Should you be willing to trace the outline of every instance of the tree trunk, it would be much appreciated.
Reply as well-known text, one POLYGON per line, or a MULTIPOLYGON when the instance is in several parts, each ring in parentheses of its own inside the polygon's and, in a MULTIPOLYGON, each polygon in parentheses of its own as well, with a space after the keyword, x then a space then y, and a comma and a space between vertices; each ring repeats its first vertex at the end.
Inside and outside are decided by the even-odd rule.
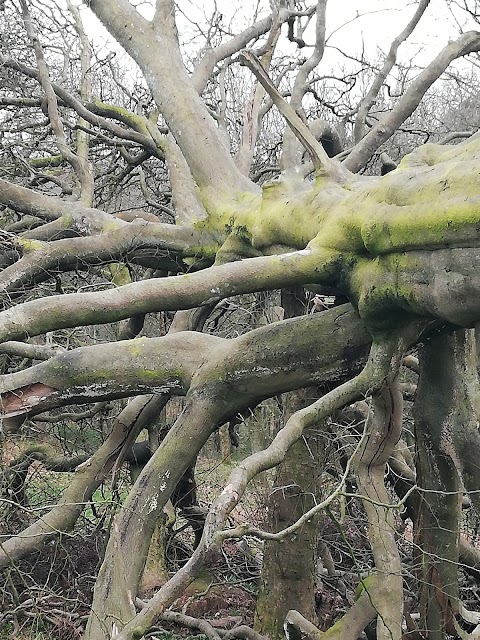
POLYGON ((377 615, 376 636, 379 640, 398 640, 402 639, 403 594, 401 561, 395 538, 395 525, 390 503, 390 499, 384 483, 385 466, 401 434, 402 398, 398 385, 398 381, 396 377, 390 384, 386 383, 379 392, 373 396, 361 444, 354 458, 354 462, 359 492, 363 498, 363 504, 368 520, 368 533, 375 564, 375 574, 361 583, 367 592, 377 615))
MULTIPOLYGON (((314 595, 318 518, 314 517, 299 530, 281 541, 266 541, 260 589, 255 614, 255 629, 273 640, 284 638, 284 620, 289 610, 294 609, 315 624, 316 618, 314 595)), ((316 427, 305 432, 304 438, 296 443, 287 453, 283 463, 278 467, 274 484, 268 503, 268 528, 275 533, 291 525, 304 513, 314 506, 318 483, 323 465, 323 451, 321 431, 316 427)), ((305 312, 305 297, 301 288, 282 292, 282 304, 285 310, 285 317, 293 317, 305 312)), ((310 404, 307 389, 287 394, 285 401, 285 420, 296 411, 310 404)))
POLYGON ((414 409, 417 452, 417 483, 422 489, 419 514, 416 526, 416 540, 421 550, 420 600, 421 622, 422 628, 428 630, 429 640, 443 640, 447 634, 455 634, 454 615, 458 610, 458 548, 462 490, 459 474, 459 459, 457 455, 459 433, 465 434, 472 420, 476 423, 475 406, 472 396, 477 387, 471 384, 476 378, 476 372, 472 372, 474 345, 472 332, 460 331, 450 336, 439 336, 426 343, 419 353, 421 369, 414 409))
MULTIPOLYGON (((264 559, 260 587, 255 614, 255 629, 260 633, 274 640, 284 639, 283 623, 289 610, 294 609, 315 624, 316 617, 314 596, 318 517, 314 517, 300 529, 280 542, 276 541, 266 541, 264 551, 264 559)), ((288 452, 283 463, 278 468, 273 489, 268 502, 269 525, 268 530, 277 532, 293 524, 301 515, 314 506, 318 478, 324 463, 319 458, 323 451, 321 432, 316 427, 305 434, 305 438, 295 444, 288 452)), ((301 402, 300 393, 296 393, 289 403, 289 410, 293 409, 294 404, 299 408, 305 401, 301 402)))

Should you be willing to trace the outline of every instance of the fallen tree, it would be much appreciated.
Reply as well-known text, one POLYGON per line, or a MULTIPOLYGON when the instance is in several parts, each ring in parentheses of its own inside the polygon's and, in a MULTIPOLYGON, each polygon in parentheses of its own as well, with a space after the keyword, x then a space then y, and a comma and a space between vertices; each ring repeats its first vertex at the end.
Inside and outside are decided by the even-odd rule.
MULTIPOLYGON (((419 488, 452 493, 451 538, 440 543, 450 549, 445 562, 457 563, 461 486, 474 495, 478 489, 467 451, 480 447, 478 431, 458 420, 458 389, 467 397, 469 425, 477 422, 475 347, 469 330, 480 320, 479 134, 454 145, 426 144, 403 158, 396 169, 378 178, 357 173, 415 110, 426 92, 454 59, 480 50, 480 33, 468 31, 452 42, 416 77, 389 113, 355 142, 343 161, 330 157, 299 114, 310 73, 320 62, 325 40, 325 0, 311 9, 317 23, 314 53, 301 66, 287 104, 257 56, 249 49, 238 56, 258 80, 246 117, 244 153, 253 157, 262 95, 268 95, 287 123, 279 177, 259 187, 233 158, 201 95, 215 66, 264 33, 269 34, 261 53, 267 68, 282 24, 302 13, 284 6, 219 47, 206 49, 192 74, 187 73, 180 50, 173 1, 160 0, 150 21, 125 0, 90 0, 89 7, 141 68, 156 106, 144 116, 85 97, 79 100, 51 80, 26 1, 22 1, 24 21, 36 56, 36 70, 1 55, 4 68, 39 82, 60 155, 76 174, 80 197, 73 203, 1 179, 0 202, 9 209, 39 222, 23 234, 7 229, 0 236, 5 255, 0 281, 6 307, 0 314, 0 342, 8 354, 18 342, 61 329, 131 320, 156 311, 178 312, 168 336, 117 341, 69 350, 0 378, 1 405, 5 423, 17 430, 25 417, 79 402, 95 402, 143 394, 129 403, 100 449, 82 466, 58 505, 30 527, 1 543, 0 566, 6 567, 74 524, 85 503, 115 463, 122 462, 141 428, 149 424, 171 395, 186 395, 184 409, 139 476, 114 522, 96 587, 85 637, 91 640, 140 638, 186 587, 225 539, 253 532, 249 524, 229 531, 226 519, 256 475, 279 464, 304 431, 346 405, 371 396, 372 408, 351 462, 365 506, 374 561, 372 581, 363 580, 363 593, 342 620, 325 632, 325 637, 355 637, 376 617, 378 638, 401 638, 404 600, 392 510, 384 483, 385 467, 402 433, 402 402, 397 378, 403 358, 417 345, 423 345, 422 373, 431 368, 430 344, 448 350, 435 372, 446 399, 450 385, 456 387, 440 413, 429 414, 433 401, 423 390, 417 405, 419 441, 432 458, 420 460, 419 488), (213 431, 264 399, 290 390, 329 383, 329 388, 315 403, 294 413, 266 449, 247 458, 233 471, 227 485, 210 508, 202 540, 187 564, 138 610, 136 597, 150 541, 159 513, 213 431), (65 104, 85 123, 104 128, 125 141, 133 141, 167 163, 177 224, 143 219, 128 223, 93 206, 88 148, 67 145, 61 114, 65 104), (350 305, 270 325, 231 340, 198 332, 217 303, 240 294, 299 286, 349 299, 350 305), (65 272, 107 263, 126 262, 163 271, 155 277, 102 291, 66 293, 22 300, 24 290, 65 272), (441 456, 456 481, 449 486, 433 456, 441 456), (441 428, 434 440, 432 423, 439 418, 441 428), (361 622, 345 635, 351 617, 361 622)), ((460 624, 462 609, 457 588, 445 588, 451 573, 425 563, 422 622, 442 636, 460 624), (448 615, 437 611, 440 593, 448 615)), ((427 512, 436 515, 440 505, 432 501, 421 509, 418 523, 420 554, 445 556, 428 534, 420 535, 427 512)), ((345 489, 345 476, 321 508, 327 508, 345 489)), ((376 96, 371 93, 359 113, 365 119, 376 96)), ((303 625, 292 613, 287 625, 303 625)), ((417 22, 428 6, 419 2, 417 22)))

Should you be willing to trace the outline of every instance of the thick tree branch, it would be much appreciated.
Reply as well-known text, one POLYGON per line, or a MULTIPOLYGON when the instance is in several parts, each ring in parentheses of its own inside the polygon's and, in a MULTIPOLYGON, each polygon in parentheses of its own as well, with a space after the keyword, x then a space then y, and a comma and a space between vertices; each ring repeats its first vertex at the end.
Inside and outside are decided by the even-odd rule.
POLYGON ((330 261, 336 257, 328 253, 321 254, 308 250, 283 255, 256 258, 209 268, 201 272, 170 278, 138 282, 99 293, 83 293, 54 296, 24 303, 0 314, 0 341, 19 339, 40 334, 50 330, 88 324, 100 324, 124 319, 133 315, 163 310, 189 309, 243 293, 272 289, 288 285, 299 284, 313 280, 313 273, 319 279, 328 272, 330 261))
POLYGON ((215 255, 215 239, 209 234, 189 228, 159 223, 152 223, 139 220, 122 227, 118 230, 88 237, 63 239, 47 243, 35 242, 19 237, 11 237, 12 246, 24 252, 23 257, 17 262, 0 272, 0 293, 19 291, 26 286, 46 280, 55 273, 84 268, 88 265, 104 264, 124 258, 160 269, 174 272, 181 269, 181 259, 185 257, 205 258, 213 262, 215 255), (204 247, 208 247, 208 255, 204 253, 204 247))
POLYGON ((214 350, 225 342, 220 338, 193 332, 175 334, 159 338, 139 338, 134 340, 84 347, 67 352, 27 369, 0 377, 0 393, 2 412, 6 417, 30 412, 39 413, 52 408, 85 400, 95 401, 123 397, 145 392, 168 393, 182 396, 188 391, 193 374, 209 352, 214 350))
POLYGON ((4 414, 39 413, 53 407, 76 403, 79 399, 89 401, 114 395, 130 395, 141 390, 169 387, 174 394, 185 394, 200 364, 223 359, 224 365, 230 367, 252 346, 262 341, 269 348, 251 358, 243 356, 243 369, 236 371, 230 383, 250 390, 251 399, 257 401, 264 396, 313 384, 321 380, 334 379, 345 376, 346 357, 336 351, 342 343, 338 340, 347 338, 351 330, 355 331, 355 337, 349 340, 348 356, 352 359, 353 372, 365 358, 365 345, 369 343, 369 336, 347 305, 323 314, 316 314, 274 327, 264 327, 232 340, 228 340, 189 331, 170 334, 160 338, 145 338, 80 348, 60 354, 44 362, 16 373, 0 376, 0 391, 4 414), (295 349, 284 348, 281 357, 284 367, 278 376, 273 372, 280 358, 277 347, 286 335, 291 335, 295 342, 295 349), (313 330, 318 337, 319 350, 312 351, 306 338, 313 330), (330 335, 330 350, 321 342, 330 335))
POLYGON ((166 19, 150 23, 143 19, 127 0, 91 0, 89 6, 110 32, 136 61, 142 70, 158 107, 182 152, 194 178, 205 199, 213 206, 218 202, 220 196, 234 201, 241 191, 253 193, 259 191, 237 168, 202 100, 195 89, 187 73, 182 60, 176 34, 173 5, 169 2, 167 8, 162 8, 163 2, 156 11, 166 19), (167 49, 170 55, 165 56, 162 51, 167 49))

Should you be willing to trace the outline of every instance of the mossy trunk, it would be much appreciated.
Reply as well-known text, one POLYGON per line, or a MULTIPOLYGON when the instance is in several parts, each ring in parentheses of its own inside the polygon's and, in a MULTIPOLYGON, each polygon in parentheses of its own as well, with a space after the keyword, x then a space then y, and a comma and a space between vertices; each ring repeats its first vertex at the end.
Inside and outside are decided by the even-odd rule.
POLYGON ((146 561, 140 585, 140 592, 143 593, 149 592, 162 586, 169 579, 166 555, 166 546, 167 542, 166 531, 166 522, 167 516, 162 512, 159 516, 151 539, 146 561))
POLYGON ((467 388, 465 377, 469 369, 464 346, 467 332, 461 331, 454 335, 435 337, 422 348, 419 355, 421 370, 414 408, 416 440, 417 483, 422 490, 418 518, 416 524, 415 540, 421 552, 420 596, 421 629, 428 630, 428 640, 444 640, 447 634, 455 634, 453 615, 458 611, 458 549, 461 495, 461 486, 454 444, 456 431, 472 418, 468 414, 472 409, 471 403, 466 402, 465 392, 467 388))

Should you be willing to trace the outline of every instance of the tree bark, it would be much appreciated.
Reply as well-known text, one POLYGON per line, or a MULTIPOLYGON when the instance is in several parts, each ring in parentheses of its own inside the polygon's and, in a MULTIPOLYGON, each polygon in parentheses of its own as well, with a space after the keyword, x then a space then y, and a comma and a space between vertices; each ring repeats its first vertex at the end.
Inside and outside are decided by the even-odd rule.
MULTIPOLYGON (((318 516, 314 516, 292 535, 280 541, 265 541, 260 588, 256 604, 254 628, 261 634, 275 640, 279 640, 284 637, 284 621, 289 610, 293 608, 314 624, 316 623, 315 599, 315 578, 317 542, 318 516)), ((275 480, 269 496, 267 508, 268 518, 268 530, 275 533, 289 527, 304 513, 314 506, 324 461, 324 450, 320 424, 306 430, 302 439, 293 445, 277 469, 275 480)), ((285 311, 285 317, 293 317, 305 313, 305 295, 301 288, 282 291, 282 305, 285 311)), ((286 419, 296 411, 308 405, 313 389, 293 391, 286 395, 283 403, 286 419)))
POLYGON ((384 482, 385 466, 401 434, 402 397, 398 387, 397 376, 383 387, 380 392, 373 396, 371 409, 366 422, 364 435, 354 463, 357 477, 359 493, 363 496, 363 504, 368 518, 368 533, 375 564, 375 573, 372 577, 373 581, 368 579, 363 582, 363 587, 369 594, 377 615, 377 639, 382 640, 402 640, 403 598, 402 570, 400 557, 395 538, 395 526, 389 498, 384 482), (368 591, 371 584, 375 584, 375 589, 368 591))
MULTIPOLYGON (((315 578, 317 547, 318 516, 313 516, 302 528, 281 541, 266 541, 265 546, 260 588, 255 611, 255 630, 273 640, 281 640, 284 636, 284 621, 289 610, 293 608, 314 624, 316 623, 315 599, 315 578)), ((323 463, 322 456, 324 452, 320 424, 304 432, 304 437, 290 449, 278 469, 268 502, 267 512, 269 516, 268 530, 275 533, 284 529, 292 524, 304 513, 314 506, 323 463)), ((296 396, 287 403, 290 412, 305 405, 305 400, 300 392, 294 392, 296 396)))
POLYGON ((419 360, 421 368, 414 408, 416 444, 417 481, 421 490, 419 515, 416 524, 415 539, 421 549, 420 600, 421 626, 433 640, 443 640, 447 634, 455 634, 454 617, 459 612, 458 587, 459 534, 461 515, 462 484, 460 478, 463 471, 472 489, 472 459, 476 451, 476 441, 478 437, 476 407, 478 390, 474 339, 471 331, 459 331, 454 334, 434 337, 419 350, 419 360), (468 441, 473 452, 463 456, 468 441), (469 432, 474 438, 468 438, 469 432), (464 462, 465 456, 470 462, 464 462))

